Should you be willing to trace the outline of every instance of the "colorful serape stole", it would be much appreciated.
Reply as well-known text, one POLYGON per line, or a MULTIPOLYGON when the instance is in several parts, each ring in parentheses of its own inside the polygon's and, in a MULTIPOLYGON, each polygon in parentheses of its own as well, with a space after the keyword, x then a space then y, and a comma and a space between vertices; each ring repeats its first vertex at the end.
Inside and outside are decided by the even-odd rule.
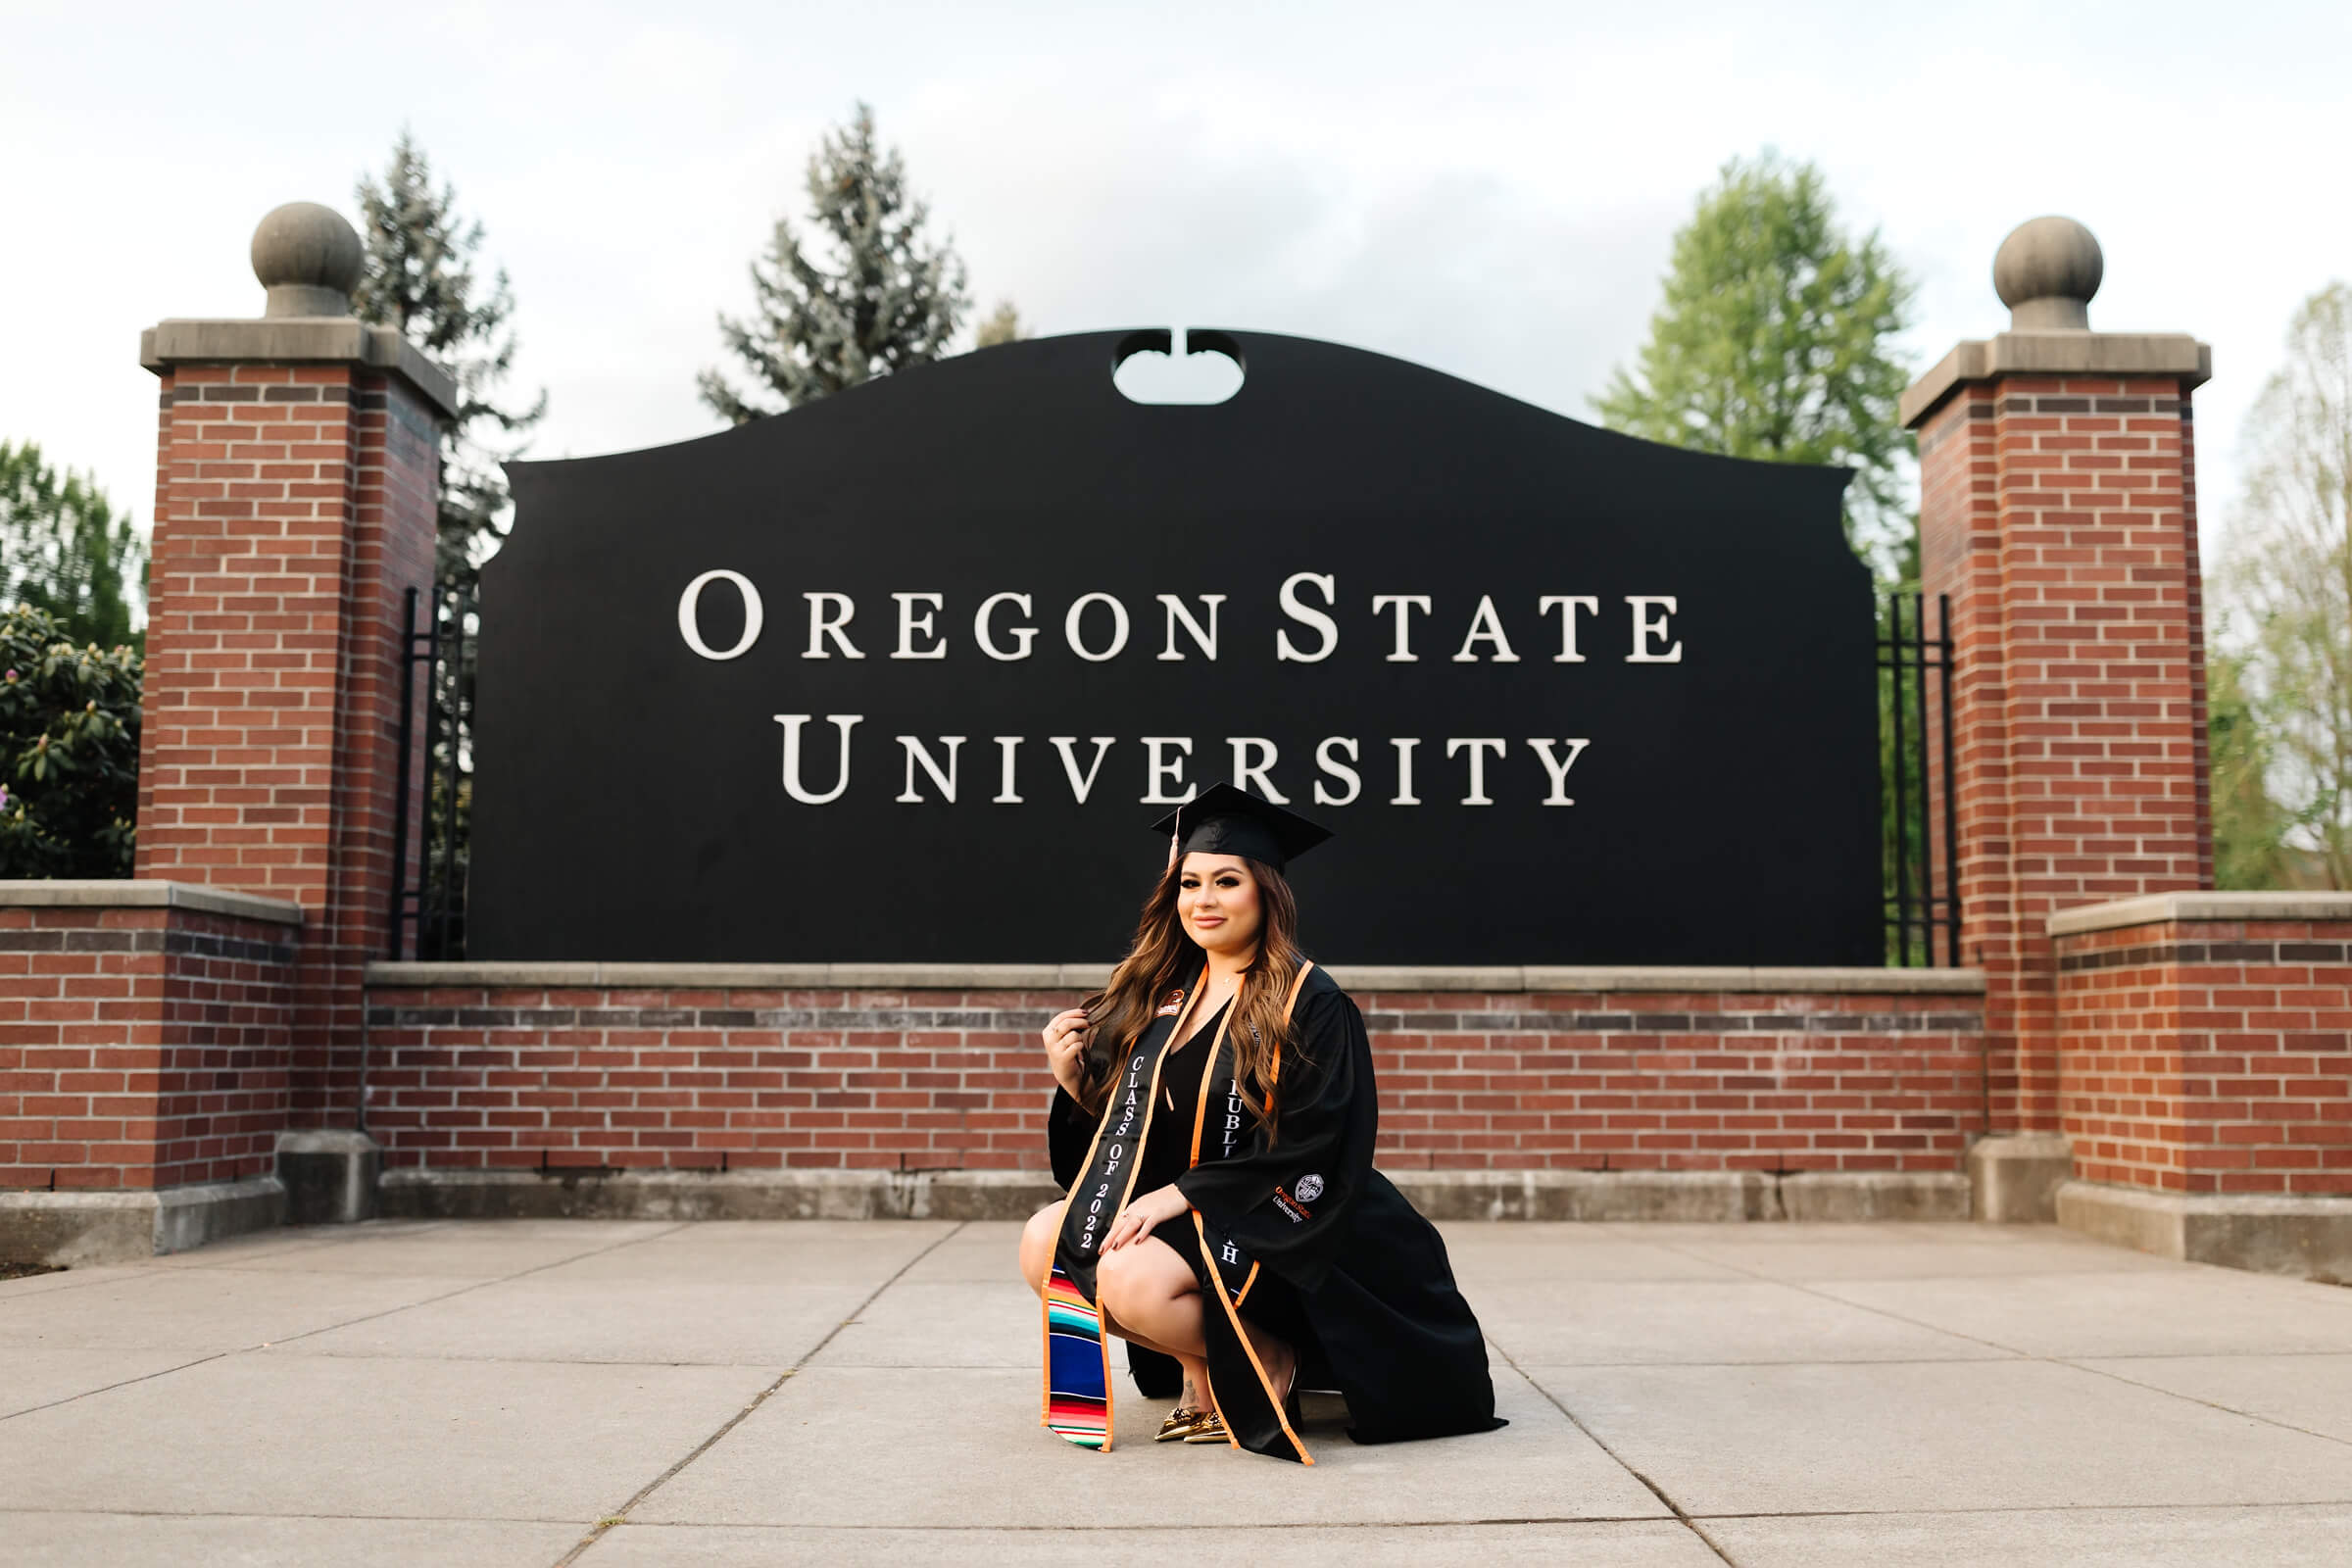
POLYGON ((1046 1386, 1043 1425, 1071 1444, 1100 1450, 1108 1447, 1110 1409, 1109 1375, 1100 1313, 1057 1263, 1053 1267, 1045 1289, 1046 1328, 1046 1386))
POLYGON ((1107 1452, 1111 1447, 1111 1384, 1102 1315, 1094 1298, 1100 1248, 1129 1201, 1149 1133, 1161 1061, 1204 987, 1206 970, 1173 1015, 1177 1021, 1152 1045, 1133 1045, 1109 1088, 1105 1107, 1077 1182, 1070 1189, 1054 1261, 1042 1289, 1046 1344, 1041 1423, 1073 1445, 1107 1452))

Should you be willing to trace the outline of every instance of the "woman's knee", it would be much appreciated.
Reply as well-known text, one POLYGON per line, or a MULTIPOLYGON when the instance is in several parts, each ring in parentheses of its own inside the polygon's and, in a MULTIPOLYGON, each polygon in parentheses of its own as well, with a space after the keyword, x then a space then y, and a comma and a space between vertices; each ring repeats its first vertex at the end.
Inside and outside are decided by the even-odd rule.
POLYGON ((1058 1201, 1039 1211, 1025 1224, 1019 1246, 1019 1265, 1024 1281, 1034 1289, 1039 1289, 1051 1261, 1058 1237, 1064 1204, 1058 1201))
POLYGON ((1098 1260, 1096 1269, 1097 1300, 1113 1318, 1123 1321, 1133 1318, 1141 1292, 1137 1289, 1139 1271, 1135 1266, 1133 1247, 1104 1252, 1098 1260))
POLYGON ((1113 1317, 1128 1321, 1152 1311, 1191 1285, 1190 1275, 1164 1245, 1146 1239, 1103 1254, 1097 1265, 1098 1298, 1113 1317))

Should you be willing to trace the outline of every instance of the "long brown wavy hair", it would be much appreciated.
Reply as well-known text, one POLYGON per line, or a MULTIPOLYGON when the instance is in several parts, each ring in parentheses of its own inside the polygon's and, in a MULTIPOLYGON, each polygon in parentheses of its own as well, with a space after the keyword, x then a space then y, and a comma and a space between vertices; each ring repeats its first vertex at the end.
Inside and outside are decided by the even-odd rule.
MULTIPOLYGON (((1134 942, 1102 993, 1085 999, 1091 1033, 1083 1059, 1083 1104, 1096 1113, 1127 1049, 1152 1023, 1162 999, 1177 987, 1191 990, 1206 963, 1202 950, 1185 933, 1177 908, 1184 863, 1181 856, 1169 864, 1145 902, 1134 942)), ((1276 1119, 1272 1081, 1277 1049, 1296 1053, 1295 1043, 1286 1040, 1285 1009, 1293 983, 1307 960, 1297 943, 1298 909, 1294 892, 1279 870, 1254 859, 1243 858, 1257 886, 1261 918, 1256 954, 1241 978, 1227 1034, 1234 1046, 1236 1072, 1245 1104, 1271 1136, 1276 1119)))

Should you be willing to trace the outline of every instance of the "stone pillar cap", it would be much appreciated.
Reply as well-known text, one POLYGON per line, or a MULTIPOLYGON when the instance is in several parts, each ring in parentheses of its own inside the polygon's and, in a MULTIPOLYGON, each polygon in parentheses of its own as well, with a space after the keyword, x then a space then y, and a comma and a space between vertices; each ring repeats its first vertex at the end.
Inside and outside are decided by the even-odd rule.
POLYGON ((2000 300, 2012 310, 2012 331, 2088 330, 2087 307, 2103 280, 2103 252, 2089 228, 2070 218, 2047 216, 2033 219, 2015 228, 2001 243, 1993 263, 1993 283, 2000 300))
POLYGON ((250 257, 254 273, 267 291, 264 318, 352 316, 351 296, 365 273, 365 251, 357 231, 338 212, 315 202, 294 202, 279 206, 262 219, 251 240, 250 257))
POLYGON ((2103 281, 2103 253, 2091 230, 2069 217, 2043 216, 2020 224, 2002 241, 1992 266, 1995 291, 2012 312, 2011 329, 1988 340, 1964 340, 1900 396, 1897 415, 1904 427, 1916 428, 1961 385, 2012 376, 2110 375, 2178 377, 2183 395, 2211 377, 2211 347, 2184 333, 2099 333, 2089 329, 2087 306, 2103 281))
POLYGON ((160 374, 180 364, 246 365, 355 364, 393 373, 409 383, 442 420, 455 417, 460 406, 458 387, 449 372, 425 356, 395 327, 367 323, 354 317, 351 295, 365 272, 365 247, 353 226, 335 210, 314 202, 284 203, 264 217, 250 240, 250 258, 255 274, 266 290, 265 313, 261 318, 167 319, 141 333, 140 364, 160 374))

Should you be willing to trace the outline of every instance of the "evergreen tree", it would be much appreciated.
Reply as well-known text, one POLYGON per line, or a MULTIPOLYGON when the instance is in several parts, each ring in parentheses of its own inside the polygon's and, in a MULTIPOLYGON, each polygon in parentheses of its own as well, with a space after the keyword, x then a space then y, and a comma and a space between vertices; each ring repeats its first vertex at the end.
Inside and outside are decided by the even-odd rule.
POLYGON ((525 409, 503 402, 503 384, 511 369, 517 342, 507 324, 514 307, 507 272, 499 269, 484 291, 478 271, 483 226, 457 215, 455 187, 445 181, 436 191, 427 159, 405 129, 398 139, 381 182, 364 174, 357 187, 367 255, 364 276, 353 300, 357 316, 395 328, 450 373, 457 383, 459 410, 443 437, 436 566, 441 577, 466 578, 503 531, 509 492, 499 464, 523 450, 522 437, 545 416, 546 391, 525 409))
POLYGON ((143 647, 143 632, 133 627, 133 584, 143 590, 148 548, 132 528, 128 514, 117 518, 107 498, 86 475, 51 468, 35 444, 0 442, 0 607, 38 609, 57 618, 59 636, 77 645, 143 647))
POLYGON ((878 148, 871 109, 859 103, 850 124, 826 133, 808 164, 806 180, 813 228, 825 244, 813 253, 787 219, 777 220, 767 251, 751 269, 757 314, 748 321, 719 317, 722 341, 747 370, 754 385, 741 393, 714 368, 697 376, 701 399, 719 416, 738 424, 942 356, 969 307, 963 267, 948 241, 927 239, 928 207, 908 193, 903 159, 896 149, 878 148))
POLYGON ((1894 408, 1910 376, 1889 341, 1908 325, 1913 286, 1873 232, 1856 241, 1840 228, 1820 172, 1809 164, 1789 164, 1769 150, 1754 162, 1731 161, 1677 237, 1661 302, 1635 370, 1620 368, 1593 407, 1610 428, 1666 443, 1742 458, 1852 466, 1856 475, 1844 498, 1847 537, 1885 578, 1900 575, 1899 556, 1916 523, 1902 508, 1899 462, 1911 449, 1894 408))

